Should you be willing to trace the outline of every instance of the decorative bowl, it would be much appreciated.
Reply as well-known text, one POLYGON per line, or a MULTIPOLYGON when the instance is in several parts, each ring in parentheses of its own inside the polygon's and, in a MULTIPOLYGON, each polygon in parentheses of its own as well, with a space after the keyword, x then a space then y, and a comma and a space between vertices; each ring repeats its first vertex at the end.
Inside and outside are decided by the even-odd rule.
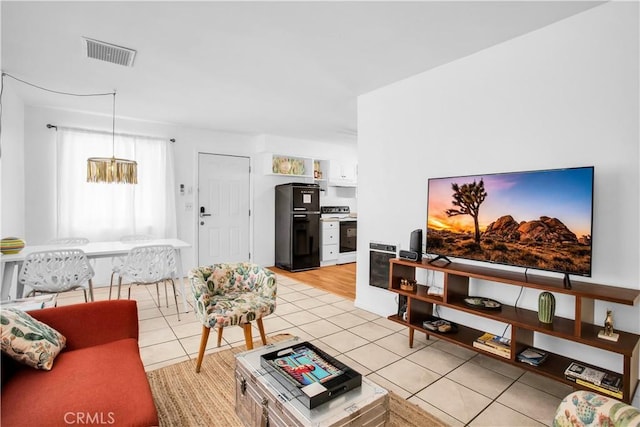
POLYGON ((401 290, 412 292, 414 292, 416 289, 417 282, 415 280, 409 279, 401 279, 400 286, 401 290))
POLYGON ((0 240, 0 252, 3 254, 16 254, 20 252, 25 246, 25 242, 19 238, 13 237, 7 237, 0 240))

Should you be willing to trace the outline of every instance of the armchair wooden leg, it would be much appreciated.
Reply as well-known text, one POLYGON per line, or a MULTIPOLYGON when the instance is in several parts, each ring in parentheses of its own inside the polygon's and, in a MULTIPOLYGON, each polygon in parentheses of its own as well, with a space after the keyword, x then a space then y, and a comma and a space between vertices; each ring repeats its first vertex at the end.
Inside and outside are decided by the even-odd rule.
POLYGON ((253 345, 251 327, 251 322, 243 324, 243 326, 245 339, 245 343, 248 351, 253 349, 253 345))
POLYGON ((209 336, 210 331, 209 327, 203 325, 200 345, 199 352, 197 360, 196 369, 196 373, 199 373, 200 371, 201 366, 204 354, 207 344, 209 336))
POLYGON ((219 327, 218 330, 217 343, 217 347, 220 347, 222 339, 223 333, 223 327, 219 327))
POLYGON ((263 320, 262 318, 258 318, 257 321, 256 320, 259 329, 261 340, 263 345, 265 345, 267 344, 266 339, 266 337, 264 329, 263 320))

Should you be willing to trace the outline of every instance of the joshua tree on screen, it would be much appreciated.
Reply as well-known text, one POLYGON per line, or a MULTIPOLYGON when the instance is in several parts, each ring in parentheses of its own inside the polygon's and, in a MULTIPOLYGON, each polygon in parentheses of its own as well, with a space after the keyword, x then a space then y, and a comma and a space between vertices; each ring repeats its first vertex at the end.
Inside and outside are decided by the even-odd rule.
POLYGON ((480 242, 480 234, 478 218, 480 205, 483 203, 487 195, 487 193, 484 188, 483 180, 481 179, 478 184, 474 179, 473 183, 464 184, 460 186, 456 183, 451 184, 454 191, 452 205, 458 207, 455 209, 448 209, 444 212, 450 217, 460 215, 468 215, 472 216, 474 220, 475 233, 474 235, 475 241, 479 246, 480 242))

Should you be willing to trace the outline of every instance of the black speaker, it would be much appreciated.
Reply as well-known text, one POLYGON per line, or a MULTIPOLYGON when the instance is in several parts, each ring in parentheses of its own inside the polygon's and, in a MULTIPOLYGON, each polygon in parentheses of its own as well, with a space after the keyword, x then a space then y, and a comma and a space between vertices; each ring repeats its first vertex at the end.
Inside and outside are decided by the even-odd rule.
POLYGON ((416 252, 419 255, 416 261, 421 262, 422 258, 422 242, 423 240, 422 229, 418 229, 413 231, 412 231, 410 239, 410 251, 416 252))
POLYGON ((399 258, 408 260, 413 261, 417 261, 420 259, 420 255, 418 252, 412 251, 400 250, 399 253, 399 258))

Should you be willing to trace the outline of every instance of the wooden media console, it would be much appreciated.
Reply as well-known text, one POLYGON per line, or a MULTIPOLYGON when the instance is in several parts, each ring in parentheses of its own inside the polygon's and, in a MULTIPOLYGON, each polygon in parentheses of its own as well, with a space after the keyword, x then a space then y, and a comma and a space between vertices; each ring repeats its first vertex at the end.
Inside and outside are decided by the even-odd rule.
POLYGON ((599 367, 604 372, 621 375, 623 379, 623 401, 630 403, 639 382, 640 335, 617 330, 620 336, 617 342, 600 339, 597 335, 604 327, 594 323, 594 302, 598 300, 633 306, 640 300, 640 290, 573 281, 570 289, 566 288, 562 278, 538 276, 486 267, 454 263, 445 265, 429 264, 427 260, 416 262, 393 258, 390 262, 389 290, 407 298, 406 320, 396 315, 389 316, 390 320, 409 327, 409 346, 413 347, 414 331, 419 331, 470 349, 578 388, 589 389, 565 378, 565 369, 575 360, 550 351, 546 361, 537 367, 518 361, 516 355, 534 344, 534 332, 540 333, 621 355, 624 362, 619 374, 599 367), (471 278, 569 295, 575 299, 573 319, 555 316, 553 323, 547 324, 539 322, 537 311, 502 304, 501 310, 478 310, 465 304, 463 299, 469 296, 469 284, 471 278), (479 350, 472 343, 486 331, 458 324, 456 333, 439 333, 423 328, 423 321, 432 319, 437 305, 461 311, 511 325, 511 350, 509 359, 479 350), (442 295, 428 295, 428 286, 418 284, 416 291, 404 291, 400 289, 401 278, 415 280, 417 269, 425 269, 443 273, 442 295))

